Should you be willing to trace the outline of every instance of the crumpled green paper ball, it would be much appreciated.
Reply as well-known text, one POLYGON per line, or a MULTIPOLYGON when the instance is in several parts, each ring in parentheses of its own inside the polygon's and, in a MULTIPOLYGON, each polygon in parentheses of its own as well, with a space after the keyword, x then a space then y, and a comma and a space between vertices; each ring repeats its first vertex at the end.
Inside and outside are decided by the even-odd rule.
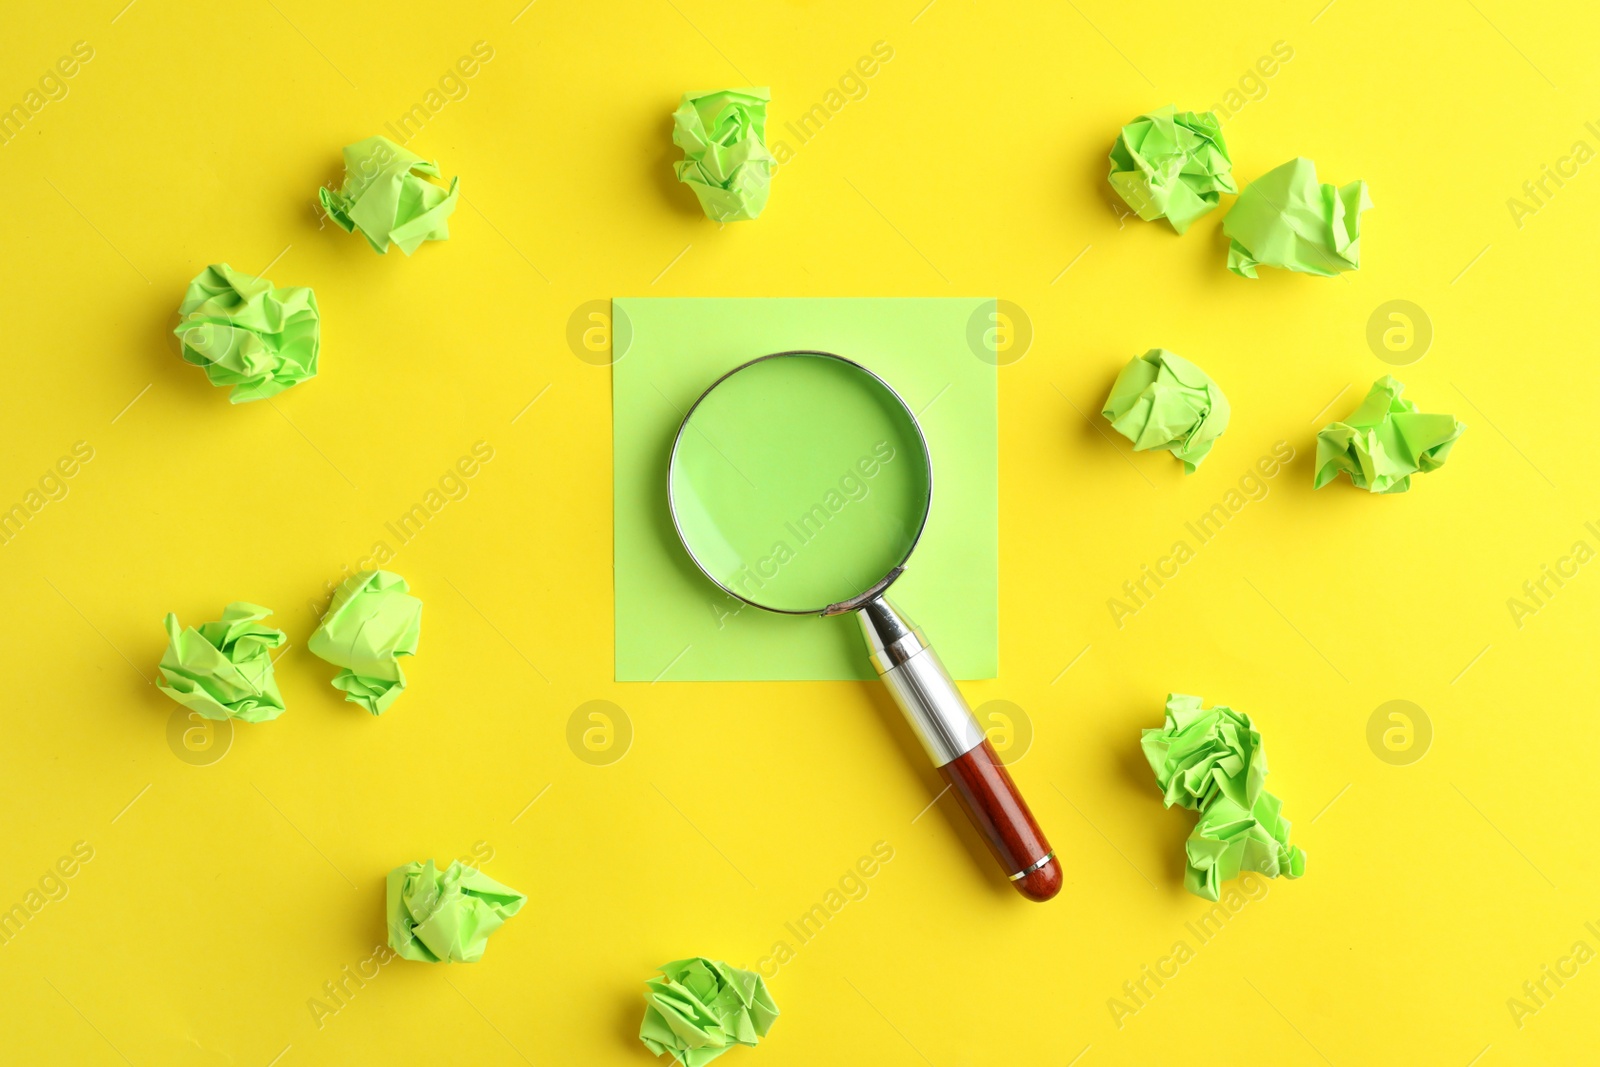
POLYGON ((226 607, 220 620, 180 630, 176 615, 169 613, 163 621, 170 641, 159 666, 158 688, 168 696, 206 718, 214 720, 235 719, 252 723, 273 720, 285 710, 276 682, 271 651, 287 642, 285 632, 259 624, 272 610, 247 602, 235 602, 226 607))
POLYGON ((1227 268, 1242 277, 1256 278, 1258 264, 1329 277, 1359 268, 1360 213, 1373 207, 1366 182, 1358 180, 1339 188, 1317 182, 1314 162, 1298 157, 1278 167, 1247 185, 1223 221, 1223 232, 1231 239, 1227 268))
POLYGON ((1443 465, 1454 444, 1467 427, 1450 415, 1420 413, 1414 403, 1400 398, 1405 386, 1390 375, 1376 380, 1360 407, 1344 420, 1332 423, 1318 432, 1313 488, 1319 488, 1346 472, 1355 486, 1376 493, 1396 493, 1408 491, 1411 473, 1427 473, 1443 465))
POLYGON ((1165 218, 1181 236, 1193 222, 1218 206, 1220 194, 1238 192, 1231 171, 1232 162, 1215 113, 1177 112, 1173 105, 1142 115, 1124 126, 1110 153, 1109 184, 1145 222, 1165 218))
POLYGON ((647 980, 646 1007, 639 1038, 657 1057, 668 1052, 684 1067, 702 1067, 737 1045, 753 1046, 767 1034, 779 1011, 760 975, 702 957, 667 962, 659 968, 661 975, 647 980))
POLYGON ((430 858, 425 864, 414 862, 392 869, 386 880, 388 943, 403 958, 425 962, 476 962, 482 958, 488 937, 521 909, 527 896, 498 882, 474 868, 455 861, 441 873, 430 858))
POLYGON ((1201 812, 1199 820, 1186 843, 1185 889, 1213 902, 1219 898, 1221 883, 1237 877, 1243 870, 1298 879, 1305 871, 1304 851, 1287 843, 1291 824, 1281 816, 1282 801, 1263 789, 1268 767, 1261 739, 1248 716, 1223 706, 1204 709, 1200 697, 1171 693, 1167 699, 1164 727, 1142 730, 1141 746, 1169 808, 1175 805, 1201 812))
POLYGON ((319 198, 329 217, 347 233, 358 229, 377 253, 386 254, 391 242, 408 256, 428 240, 445 241, 449 236, 447 220, 457 206, 459 177, 451 178, 448 190, 427 179, 442 177, 437 163, 422 159, 385 137, 378 136, 344 147, 345 177, 339 191, 319 188, 319 198))
POLYGON ((1183 462, 1187 474, 1195 471, 1229 423, 1230 406, 1220 387, 1192 362, 1158 347, 1133 360, 1121 370, 1101 411, 1116 430, 1133 442, 1134 450, 1166 449, 1183 462))
POLYGON ((708 218, 720 222, 754 220, 766 206, 774 161, 764 142, 769 89, 762 87, 685 93, 674 115, 673 143, 684 151, 684 160, 674 164, 677 179, 692 188, 708 218))
POLYGON ((401 576, 384 570, 365 570, 340 584, 326 613, 307 643, 311 652, 342 669, 331 683, 346 694, 346 699, 379 716, 407 687, 399 657, 415 655, 419 638, 422 600, 408 594, 408 585, 401 576))
POLYGON ((320 338, 320 316, 313 291, 306 287, 275 288, 270 281, 239 272, 224 263, 209 266, 191 281, 179 310, 180 324, 173 331, 180 340, 183 360, 203 367, 213 386, 233 386, 229 402, 240 403, 268 398, 316 375, 320 338))

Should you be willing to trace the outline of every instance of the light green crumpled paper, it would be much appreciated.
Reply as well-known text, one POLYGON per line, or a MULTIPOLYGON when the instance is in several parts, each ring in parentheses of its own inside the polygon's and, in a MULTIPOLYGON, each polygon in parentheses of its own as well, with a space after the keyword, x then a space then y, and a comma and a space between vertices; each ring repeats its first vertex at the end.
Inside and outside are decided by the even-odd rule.
POLYGON ((1117 193, 1145 222, 1165 218, 1180 236, 1192 223, 1216 207, 1222 194, 1238 192, 1231 171, 1232 162, 1215 113, 1178 112, 1170 105, 1140 116, 1125 126, 1110 151, 1108 182, 1117 193))
POLYGON ((191 281, 179 310, 180 323, 173 331, 180 340, 183 360, 203 367, 213 386, 233 386, 229 402, 240 403, 268 398, 316 375, 320 338, 320 316, 313 290, 305 287, 275 288, 272 282, 234 270, 226 263, 210 265, 191 281))
POLYGON ((1454 444, 1467 427, 1450 415, 1420 413, 1414 403, 1400 398, 1404 385, 1389 375, 1376 380, 1360 407, 1344 420, 1332 423, 1318 432, 1313 488, 1321 487, 1346 472, 1354 485, 1374 493, 1396 493, 1408 491, 1411 473, 1427 473, 1443 465, 1454 444))
POLYGON ((1175 354, 1157 347, 1134 359, 1120 372, 1101 411, 1117 431, 1131 440, 1135 450, 1166 449, 1184 463, 1186 473, 1193 473, 1228 425, 1231 407, 1217 384, 1194 364, 1175 354))
POLYGON ((449 239, 447 220, 457 206, 459 176, 452 178, 448 190, 427 179, 442 177, 437 163, 420 158, 385 137, 376 136, 343 148, 346 175, 340 191, 319 188, 319 198, 329 217, 347 233, 359 229, 375 251, 385 255, 391 242, 409 257, 424 241, 449 239))
POLYGON ((329 608, 307 643, 311 652, 342 669, 331 684, 347 694, 346 699, 379 716, 407 687, 398 657, 414 655, 418 646, 422 600, 408 594, 408 585, 401 576, 382 570, 366 570, 348 578, 337 588, 329 608))
POLYGON ((661 975, 647 980, 646 1007, 639 1038, 657 1056, 669 1052, 683 1067, 702 1067, 737 1045, 753 1046, 766 1035, 779 1012, 761 976, 701 956, 667 963, 660 967, 661 975))
POLYGON ((1295 158, 1246 185, 1223 222, 1223 231, 1231 240, 1227 268, 1242 277, 1256 278, 1258 264, 1329 277, 1359 268, 1360 214, 1373 206, 1365 181, 1358 180, 1339 188, 1317 182, 1315 166, 1309 159, 1295 158))
POLYGON ((276 719, 285 709, 275 678, 271 650, 282 646, 288 638, 284 632, 259 624, 272 610, 247 602, 235 602, 226 607, 220 620, 181 630, 176 615, 169 613, 163 621, 170 641, 160 663, 157 687, 174 700, 211 720, 235 719, 254 723, 276 719))
POLYGON ((674 114, 673 143, 684 151, 684 160, 673 164, 678 181, 691 186, 708 218, 720 222, 753 220, 766 206, 774 161, 765 144, 766 109, 770 96, 766 87, 703 92, 686 92, 674 114))
POLYGON ((1290 823, 1281 816, 1282 801, 1262 788, 1268 768, 1260 734, 1254 729, 1248 716, 1223 706, 1202 710, 1200 697, 1172 693, 1167 697, 1165 726, 1142 731, 1141 746, 1163 792, 1164 806, 1178 805, 1201 813, 1186 845, 1185 889, 1206 899, 1217 901, 1221 884, 1246 871, 1298 879, 1305 871, 1304 851, 1288 844, 1290 823))
POLYGON ((441 873, 431 859, 425 864, 414 862, 395 868, 389 873, 386 884, 388 943, 403 958, 425 962, 476 962, 482 958, 488 937, 521 909, 527 896, 498 882, 474 868, 455 861, 441 873))

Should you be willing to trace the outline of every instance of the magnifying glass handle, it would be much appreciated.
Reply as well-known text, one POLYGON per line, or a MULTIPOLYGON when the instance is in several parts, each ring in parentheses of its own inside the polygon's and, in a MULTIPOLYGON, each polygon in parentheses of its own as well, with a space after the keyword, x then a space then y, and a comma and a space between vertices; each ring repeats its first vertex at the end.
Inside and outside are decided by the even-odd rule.
POLYGON ((922 744, 1013 885, 1028 899, 1042 902, 1055 896, 1064 882, 1061 867, 1027 805, 952 680, 922 636, 886 599, 880 597, 857 609, 856 613, 869 647, 873 664, 922 744))

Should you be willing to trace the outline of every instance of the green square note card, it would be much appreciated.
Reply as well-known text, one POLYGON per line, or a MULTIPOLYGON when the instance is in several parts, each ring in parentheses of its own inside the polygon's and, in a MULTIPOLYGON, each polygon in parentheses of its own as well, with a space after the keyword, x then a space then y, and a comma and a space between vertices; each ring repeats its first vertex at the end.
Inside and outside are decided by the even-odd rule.
POLYGON ((994 299, 629 299, 614 299, 612 337, 621 352, 613 366, 616 676, 619 681, 870 679, 874 676, 854 617, 791 617, 767 613, 726 595, 697 570, 676 536, 667 503, 667 470, 672 441, 685 411, 723 373, 757 356, 792 349, 820 349, 856 360, 886 379, 916 413, 929 443, 933 466, 933 504, 922 540, 889 596, 922 628, 954 678, 994 678, 998 659, 997 383, 994 363, 980 357, 983 329, 992 323, 994 299))

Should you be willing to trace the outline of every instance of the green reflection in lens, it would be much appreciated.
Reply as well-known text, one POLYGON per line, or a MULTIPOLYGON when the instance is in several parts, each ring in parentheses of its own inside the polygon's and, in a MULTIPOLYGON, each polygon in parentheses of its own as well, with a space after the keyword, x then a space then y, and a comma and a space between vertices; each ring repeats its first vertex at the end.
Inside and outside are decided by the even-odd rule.
POLYGON ((787 611, 817 611, 858 594, 880 580, 907 556, 922 526, 929 494, 928 460, 916 423, 895 395, 869 373, 836 357, 801 353, 758 361, 724 379, 702 399, 679 434, 670 471, 670 488, 677 525, 689 551, 712 578, 760 606, 787 611))

